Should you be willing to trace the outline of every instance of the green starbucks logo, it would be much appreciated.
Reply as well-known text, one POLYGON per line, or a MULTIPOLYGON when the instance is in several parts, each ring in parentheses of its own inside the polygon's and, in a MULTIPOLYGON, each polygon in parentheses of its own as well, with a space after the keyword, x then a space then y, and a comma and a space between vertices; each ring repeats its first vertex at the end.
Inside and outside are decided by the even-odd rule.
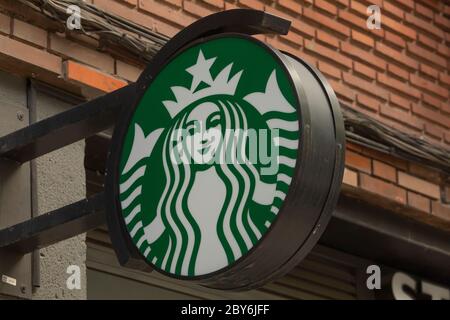
POLYGON ((126 227, 133 242, 147 261, 159 269, 173 275, 190 277, 206 275, 223 269, 247 254, 269 230, 276 220, 289 188, 296 164, 299 135, 299 124, 294 90, 282 64, 268 49, 249 39, 227 36, 195 45, 181 52, 164 67, 148 88, 136 109, 128 128, 120 157, 119 174, 120 207, 126 227))

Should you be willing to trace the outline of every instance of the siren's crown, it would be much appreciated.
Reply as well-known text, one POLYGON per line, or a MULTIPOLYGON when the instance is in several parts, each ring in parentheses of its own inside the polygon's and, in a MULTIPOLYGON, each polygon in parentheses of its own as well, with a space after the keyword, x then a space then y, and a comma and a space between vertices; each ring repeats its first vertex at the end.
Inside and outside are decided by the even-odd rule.
MULTIPOLYGON (((186 72, 190 73, 193 77, 190 89, 182 86, 172 86, 171 89, 175 97, 175 101, 167 100, 162 102, 172 118, 173 118, 187 106, 196 101, 202 98, 215 95, 234 95, 238 84, 244 70, 237 72, 234 76, 230 77, 233 63, 228 64, 225 68, 221 70, 213 80, 210 69, 217 57, 206 59, 200 49, 196 64, 186 69, 186 72), (203 82, 209 86, 196 91, 200 83, 203 82)), ((296 111, 294 107, 287 101, 280 89, 278 83, 275 68, 270 75, 267 81, 266 87, 264 92, 254 92, 246 95, 243 99, 253 105, 261 115, 265 114, 272 111, 284 113, 292 113, 296 111)))
POLYGON ((230 78, 233 63, 231 63, 221 70, 219 74, 213 79, 211 74, 210 69, 217 57, 205 59, 202 51, 200 50, 196 64, 186 69, 193 77, 191 88, 176 86, 170 87, 175 97, 175 101, 167 100, 162 102, 172 118, 174 117, 187 106, 193 102, 205 97, 210 96, 223 94, 226 95, 234 95, 241 76, 243 71, 240 71, 230 78), (198 85, 202 82, 206 83, 208 86, 197 91, 196 90, 198 85))

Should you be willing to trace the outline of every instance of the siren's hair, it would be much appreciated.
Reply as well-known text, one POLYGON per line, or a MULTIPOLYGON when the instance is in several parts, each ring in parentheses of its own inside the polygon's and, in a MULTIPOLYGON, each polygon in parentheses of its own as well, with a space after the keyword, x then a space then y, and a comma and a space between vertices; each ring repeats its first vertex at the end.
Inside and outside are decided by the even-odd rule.
MULTIPOLYGON (((221 210, 217 226, 218 235, 230 263, 236 260, 248 251, 261 235, 251 218, 248 205, 252 198, 258 173, 256 168, 247 160, 246 149, 246 138, 245 134, 248 128, 247 118, 242 108, 236 103, 217 101, 215 103, 220 111, 223 137, 216 151, 216 159, 221 160, 215 162, 217 172, 226 185, 226 205, 221 210), (224 129, 234 129, 235 135, 231 137, 231 130, 224 129)), ((195 275, 195 263, 201 240, 200 228, 189 211, 187 203, 189 194, 194 181, 193 164, 180 161, 176 164, 170 158, 173 146, 171 141, 180 141, 175 135, 181 133, 187 118, 187 114, 180 118, 166 133, 163 149, 163 161, 164 173, 167 178, 165 187, 157 208, 157 214, 161 216, 170 240, 166 253, 160 267, 167 272, 185 275, 195 275)))

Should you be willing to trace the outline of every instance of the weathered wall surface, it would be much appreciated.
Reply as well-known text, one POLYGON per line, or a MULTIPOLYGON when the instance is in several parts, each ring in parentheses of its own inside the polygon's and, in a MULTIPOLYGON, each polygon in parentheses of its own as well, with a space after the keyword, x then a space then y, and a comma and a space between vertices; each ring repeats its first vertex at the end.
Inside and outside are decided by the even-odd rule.
MULTIPOLYGON (((0 229, 13 225, 31 217, 31 193, 29 181, 30 179, 30 164, 18 165, 2 159, 0 162, 0 229)), ((29 118, 28 114, 26 92, 26 79, 0 71, 0 136, 4 135, 28 125, 29 118)), ((0 250, 0 289, 0 293, 10 297, 13 296, 24 298, 30 297, 31 291, 31 254, 27 254, 23 256, 17 253, 0 250), (2 276, 6 276, 16 280, 5 283, 2 276)))
MULTIPOLYGON (((51 153, 37 160, 38 201, 39 215, 85 198, 84 142, 79 142, 51 153)), ((85 235, 81 235, 41 250, 41 287, 33 294, 33 299, 86 299, 86 270, 85 266, 86 252, 85 235), (68 290, 66 283, 68 278, 67 269, 70 265, 80 266, 81 272, 81 290, 68 290)), ((37 110, 38 120, 66 110, 69 106, 61 101, 43 94, 38 93, 37 102, 37 110)))

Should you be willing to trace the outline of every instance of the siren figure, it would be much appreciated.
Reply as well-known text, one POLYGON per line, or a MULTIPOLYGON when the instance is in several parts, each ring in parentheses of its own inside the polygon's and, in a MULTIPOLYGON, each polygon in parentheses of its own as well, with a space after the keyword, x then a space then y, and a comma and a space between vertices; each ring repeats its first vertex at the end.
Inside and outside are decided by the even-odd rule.
MULTIPOLYGON (((236 88, 244 71, 240 71, 230 78, 232 64, 228 65, 213 78, 208 71, 217 58, 206 59, 200 49, 196 64, 185 70, 193 75, 191 88, 176 86, 171 88, 177 101, 162 101, 172 119, 169 126, 155 130, 146 136, 139 124, 135 124, 134 141, 122 174, 128 178, 120 186, 120 193, 129 195, 121 202, 122 208, 127 214, 125 222, 134 226, 131 235, 139 238, 137 246, 148 246, 143 255, 147 256, 158 242, 164 249, 159 258, 152 261, 158 268, 169 273, 193 276, 203 275, 219 269, 237 260, 252 248, 270 224, 263 225, 264 231, 256 225, 258 208, 267 207, 275 216, 280 208, 273 205, 275 198, 283 200, 286 194, 278 189, 280 183, 289 185, 291 179, 278 171, 264 173, 266 166, 251 161, 248 130, 283 130, 287 132, 298 132, 298 123, 274 117, 261 119, 264 114, 286 114, 285 119, 296 112, 283 96, 278 86, 275 69, 269 76, 265 92, 254 92, 242 98, 235 97, 236 88), (156 201, 144 207, 150 212, 143 212, 142 188, 150 188, 157 183, 150 177, 155 172, 161 172, 161 193, 156 201), (146 224, 141 221, 134 223, 136 216, 151 215, 151 220, 146 224), (206 83, 206 87, 198 89, 200 82, 206 83)), ((276 150, 295 150, 298 140, 270 136, 271 146, 276 146, 276 150)), ((278 166, 294 167, 296 162, 280 152, 272 161, 278 166)))

